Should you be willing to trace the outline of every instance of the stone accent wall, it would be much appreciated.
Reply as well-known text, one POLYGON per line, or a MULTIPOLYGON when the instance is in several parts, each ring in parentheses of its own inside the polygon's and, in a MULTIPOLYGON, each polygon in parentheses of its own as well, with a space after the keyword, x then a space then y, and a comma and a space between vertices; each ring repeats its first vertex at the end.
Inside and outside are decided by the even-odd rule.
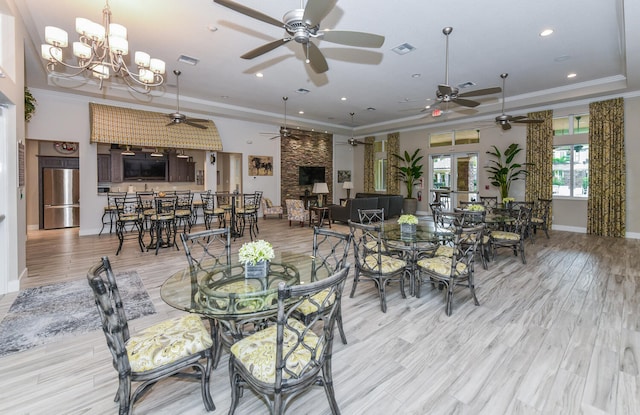
POLYGON ((298 185, 299 181, 298 172, 298 166, 325 166, 325 179, 329 189, 329 193, 326 197, 326 203, 329 204, 333 203, 333 138, 332 134, 312 132, 305 131, 309 135, 298 140, 288 138, 281 139, 281 170, 282 174, 281 185, 281 205, 286 210, 285 199, 299 199, 300 195, 304 195, 305 190, 312 191, 312 186, 302 186, 298 185))

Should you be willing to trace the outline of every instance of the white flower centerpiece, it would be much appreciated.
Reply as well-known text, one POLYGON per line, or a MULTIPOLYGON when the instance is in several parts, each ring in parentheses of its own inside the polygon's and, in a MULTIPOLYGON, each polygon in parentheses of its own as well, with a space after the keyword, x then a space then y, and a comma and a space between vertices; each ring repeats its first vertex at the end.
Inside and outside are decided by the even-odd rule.
POLYGON ((418 218, 411 214, 405 214, 398 217, 397 223, 400 224, 400 229, 401 233, 416 233, 416 227, 418 223, 418 218))
POLYGON ((272 246, 269 242, 262 240, 256 240, 258 241, 249 242, 242 245, 239 250, 239 259, 245 266, 245 278, 266 278, 269 266, 269 262, 274 258, 275 254, 272 246))
POLYGON ((502 198, 502 202, 505 208, 510 209, 511 207, 512 202, 516 201, 515 200, 515 198, 509 197, 504 197, 506 198, 502 198))

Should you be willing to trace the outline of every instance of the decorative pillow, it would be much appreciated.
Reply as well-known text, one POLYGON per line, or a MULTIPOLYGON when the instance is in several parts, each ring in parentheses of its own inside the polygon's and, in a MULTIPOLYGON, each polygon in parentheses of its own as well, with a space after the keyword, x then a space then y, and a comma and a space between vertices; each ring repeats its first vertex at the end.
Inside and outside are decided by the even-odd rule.
POLYGON ((266 204, 267 208, 271 208, 273 206, 272 201, 268 198, 264 198, 265 206, 266 204))
POLYGON ((342 207, 346 207, 347 203, 347 200, 343 200, 341 203, 341 205, 342 207))

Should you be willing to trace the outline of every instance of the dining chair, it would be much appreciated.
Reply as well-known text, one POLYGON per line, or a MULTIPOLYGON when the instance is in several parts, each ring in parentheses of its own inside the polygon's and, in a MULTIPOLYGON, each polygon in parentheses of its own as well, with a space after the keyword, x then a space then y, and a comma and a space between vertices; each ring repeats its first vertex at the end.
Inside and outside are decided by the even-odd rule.
MULTIPOLYGON (((189 266, 190 274, 194 283, 198 284, 198 274, 207 272, 217 266, 227 265, 231 265, 231 233, 229 228, 216 228, 187 234, 183 233, 179 234, 189 266)), ((211 334, 214 344, 214 367, 217 367, 221 355, 222 347, 222 342, 220 336, 221 326, 217 320, 213 318, 209 318, 211 330, 211 334)), ((196 292, 198 287, 193 287, 196 292)))
POLYGON ((193 200, 194 194, 189 190, 184 191, 175 191, 176 201, 176 209, 175 213, 176 227, 182 227, 182 232, 190 232, 193 224, 192 222, 193 218, 193 200))
MULTIPOLYGON (((486 225, 485 219, 486 217, 486 210, 480 211, 459 210, 461 220, 459 225, 466 227, 472 227, 482 225, 484 226, 483 232, 481 233, 478 248, 475 252, 480 255, 484 270, 488 269, 488 262, 491 256, 490 232, 486 225)), ((469 239, 464 234, 462 238, 463 243, 469 243, 469 239)))
POLYGON ((290 400, 315 385, 323 385, 332 414, 336 415, 340 413, 335 395, 332 371, 332 357, 334 330, 345 282, 350 266, 346 263, 343 268, 328 278, 302 285, 287 286, 283 281, 278 285, 277 298, 277 313, 276 322, 268 327, 238 341, 230 347, 229 372, 231 384, 231 402, 229 415, 233 415, 245 387, 250 388, 268 404, 271 414, 284 414, 286 407, 290 400), (294 317, 302 307, 310 303, 318 310, 307 325, 294 317), (321 301, 317 299, 318 293, 329 292, 321 301))
POLYGON ((533 234, 535 234, 538 228, 544 231, 547 238, 549 239, 548 226, 548 221, 549 221, 552 199, 545 199, 539 198, 536 203, 534 209, 532 213, 531 223, 533 232, 531 236, 533 239, 533 234))
POLYGON ((177 196, 154 197, 155 212, 149 217, 151 233, 151 241, 147 249, 155 249, 156 256, 161 248, 174 246, 178 251, 179 249, 176 240, 177 227, 176 226, 176 218, 177 196))
MULTIPOLYGON (((351 233, 342 233, 318 227, 314 227, 312 255, 313 259, 311 273, 311 280, 316 281, 327 277, 333 274, 345 266, 351 244, 351 233)), ((305 307, 301 307, 301 318, 306 325, 314 316, 317 312, 317 307, 313 304, 309 302, 305 307)), ((342 318, 341 305, 338 305, 339 309, 337 314, 336 321, 343 345, 348 343, 344 331, 342 318)), ((322 302, 324 296, 328 295, 330 291, 326 290, 319 294, 316 300, 322 302)))
POLYGON ((217 218, 222 227, 227 227, 227 217, 231 223, 235 219, 232 217, 233 203, 233 195, 229 193, 215 193, 216 201, 217 218))
POLYGON ((423 283, 430 282, 434 285, 443 285, 446 289, 445 294, 446 314, 451 316, 454 290, 455 286, 464 286, 469 288, 475 305, 480 305, 475 293, 474 270, 475 254, 483 233, 484 224, 472 227, 456 226, 454 234, 453 254, 449 256, 442 256, 437 254, 432 257, 424 258, 417 260, 418 273, 416 293, 417 297, 421 297, 421 287, 423 283))
POLYGON ((242 206, 236 209, 236 219, 239 229, 239 236, 244 236, 244 232, 247 227, 248 222, 248 229, 250 238, 252 241, 254 236, 257 237, 258 230, 257 229, 257 214, 259 205, 257 199, 258 197, 256 193, 242 194, 242 206))
POLYGON ((359 280, 363 278, 373 281, 377 288, 379 296, 381 309, 385 313, 387 309, 386 298, 386 286, 391 282, 399 282, 402 297, 406 298, 404 287, 405 274, 409 272, 407 269, 407 263, 405 260, 389 255, 384 248, 384 244, 382 238, 382 224, 377 224, 367 225, 353 222, 349 220, 348 222, 352 238, 354 250, 355 266, 354 278, 352 287, 350 297, 354 296, 359 280))
POLYGON ((117 209, 115 201, 116 196, 121 198, 126 196, 127 192, 107 192, 107 205, 104 206, 103 210, 103 214, 101 220, 102 224, 101 229, 98 235, 102 233, 106 224, 109 223, 109 231, 110 235, 113 231, 115 223, 116 225, 117 213, 117 209))
POLYGON ((120 253, 125 239, 130 239, 137 238, 141 251, 144 252, 143 235, 143 217, 138 207, 137 198, 130 195, 122 197, 115 197, 114 199, 116 206, 116 232, 119 242, 118 247, 116 252, 116 256, 120 253))
POLYGON ((494 209, 498 207, 498 197, 496 196, 479 196, 480 200, 485 207, 487 211, 488 215, 492 213, 494 209))
POLYGON ((513 211, 515 216, 513 221, 510 225, 510 231, 493 230, 490 235, 491 250, 495 260, 495 255, 498 248, 509 248, 513 250, 514 256, 520 254, 523 264, 526 264, 525 249, 524 243, 527 236, 527 232, 530 226, 531 214, 531 209, 525 206, 521 206, 517 211, 513 211))
POLYGON ((88 281, 93 293, 114 368, 118 373, 118 388, 115 398, 119 405, 119 415, 132 415, 135 402, 156 382, 174 375, 184 377, 199 379, 203 403, 207 411, 216 410, 211 396, 209 383, 212 366, 212 340, 200 317, 194 314, 188 314, 158 323, 141 331, 137 334, 131 335, 117 283, 108 258, 105 256, 90 268, 87 275, 88 281), (139 386, 132 392, 132 382, 140 382, 139 386))
POLYGON ((377 223, 376 222, 380 223, 384 221, 384 207, 379 209, 358 209, 358 212, 360 223, 367 224, 377 223))
POLYGON ((255 224, 255 230, 256 234, 259 234, 259 226, 258 222, 259 214, 259 209, 262 203, 263 191, 255 191, 255 206, 253 214, 253 220, 255 224))

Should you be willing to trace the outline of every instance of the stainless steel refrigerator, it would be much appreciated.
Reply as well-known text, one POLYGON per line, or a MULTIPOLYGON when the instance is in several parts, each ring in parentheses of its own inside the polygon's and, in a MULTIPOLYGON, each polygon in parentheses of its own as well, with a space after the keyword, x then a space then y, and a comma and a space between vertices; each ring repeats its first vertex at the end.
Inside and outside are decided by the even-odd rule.
POLYGON ((43 195, 43 229, 49 229, 62 228, 79 226, 79 169, 72 169, 44 168, 42 177, 43 195))

